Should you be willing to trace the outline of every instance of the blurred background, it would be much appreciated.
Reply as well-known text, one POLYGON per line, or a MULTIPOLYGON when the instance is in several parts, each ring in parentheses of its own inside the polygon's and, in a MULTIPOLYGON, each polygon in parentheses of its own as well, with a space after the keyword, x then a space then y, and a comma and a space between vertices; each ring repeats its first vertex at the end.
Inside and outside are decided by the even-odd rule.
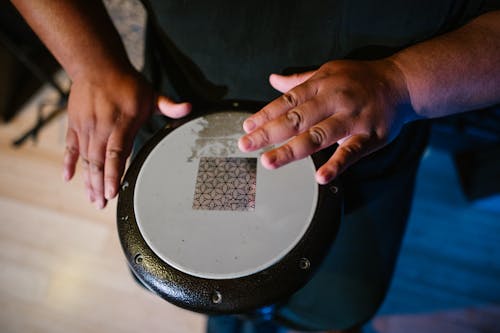
MULTIPOLYGON (((65 104, 70 82, 55 61, 12 8, 9 1, 0 0, 0 211, 2 219, 0 231, 0 333, 27 332, 202 332, 205 324, 203 316, 179 309, 146 291, 134 282, 127 268, 118 239, 115 224, 115 200, 103 211, 96 210, 87 201, 81 177, 66 185, 61 176, 66 126, 65 104)), ((390 291, 377 317, 365 326, 365 332, 500 332, 500 109, 491 109, 433 121, 429 146, 421 163, 411 217, 390 291)), ((136 0, 106 0, 106 4, 123 39, 132 62, 139 69, 142 65, 143 40, 145 12, 136 0)))

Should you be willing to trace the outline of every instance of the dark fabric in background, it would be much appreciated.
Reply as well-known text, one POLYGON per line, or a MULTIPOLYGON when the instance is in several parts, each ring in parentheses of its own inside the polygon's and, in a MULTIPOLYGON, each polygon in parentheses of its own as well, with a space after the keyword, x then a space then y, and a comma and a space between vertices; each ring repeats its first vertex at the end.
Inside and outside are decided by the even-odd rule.
MULTIPOLYGON (((384 0, 379 1, 351 0, 268 1, 264 0, 248 1, 203 0, 185 1, 174 1, 152 0, 150 4, 161 28, 169 37, 175 46, 198 66, 209 81, 216 85, 228 87, 225 98, 268 100, 280 95, 269 86, 267 79, 270 73, 317 66, 331 60, 348 57, 352 53, 369 46, 376 46, 394 50, 428 39, 436 35, 457 27, 479 13, 484 5, 483 1, 426 0, 414 1, 384 0)), ((373 57, 367 52, 364 57, 373 57)))

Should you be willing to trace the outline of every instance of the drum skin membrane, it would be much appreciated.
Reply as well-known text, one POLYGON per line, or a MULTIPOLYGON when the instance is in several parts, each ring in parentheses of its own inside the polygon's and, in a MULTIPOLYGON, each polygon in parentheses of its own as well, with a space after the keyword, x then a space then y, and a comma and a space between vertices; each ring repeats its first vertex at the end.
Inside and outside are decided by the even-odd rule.
POLYGON ((250 275, 263 270, 279 261, 298 243, 306 231, 315 212, 318 198, 318 186, 314 179, 315 168, 311 157, 271 171, 262 167, 258 160, 263 151, 244 153, 237 148, 237 141, 243 133, 242 124, 250 113, 237 111, 221 111, 193 119, 170 132, 152 150, 145 160, 139 172, 135 185, 133 203, 136 221, 142 237, 159 258, 180 271, 196 277, 215 279, 232 279, 250 275))

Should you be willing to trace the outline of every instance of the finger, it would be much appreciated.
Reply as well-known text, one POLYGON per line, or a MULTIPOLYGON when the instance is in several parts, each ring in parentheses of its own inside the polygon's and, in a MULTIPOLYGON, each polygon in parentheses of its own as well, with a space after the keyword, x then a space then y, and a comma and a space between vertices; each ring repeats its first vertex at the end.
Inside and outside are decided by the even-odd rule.
POLYGON ((78 138, 74 130, 70 128, 68 128, 66 136, 66 147, 64 155, 63 168, 63 177, 66 182, 72 179, 75 173, 76 165, 79 155, 78 138))
POLYGON ((155 101, 157 111, 171 118, 180 118, 190 113, 192 106, 191 104, 186 102, 182 103, 177 103, 165 96, 159 95, 156 99, 156 103, 155 101))
POLYGON ((89 201, 92 203, 95 201, 91 186, 89 170, 89 161, 88 159, 83 157, 84 156, 80 156, 80 162, 83 172, 82 171, 84 184, 89 201))
POLYGON ((242 137, 238 142, 240 150, 245 151, 252 151, 273 144, 280 143, 307 130, 312 126, 329 116, 331 112, 329 110, 328 103, 321 98, 313 98, 295 108, 288 111, 279 117, 265 124, 256 130, 242 137))
POLYGON ((104 166, 106 147, 106 140, 105 136, 101 136, 94 133, 90 138, 88 153, 88 162, 89 160, 88 170, 90 181, 91 188, 97 208, 101 209, 105 207, 106 203, 107 203, 104 197, 104 166))
POLYGON ((87 194, 89 201, 93 203, 95 200, 92 190, 91 182, 90 180, 88 152, 88 136, 86 131, 79 131, 75 133, 77 133, 79 146, 80 158, 80 163, 82 170, 84 184, 87 194))
POLYGON ((303 103, 316 95, 318 90, 315 84, 308 81, 292 89, 270 103, 258 112, 246 119, 243 124, 243 128, 247 134, 268 122, 275 119, 291 109, 292 109, 303 103))
POLYGON ((264 167, 270 169, 274 169, 289 163, 293 161, 301 159, 310 155, 315 152, 327 147, 335 143, 339 140, 349 135, 351 128, 350 123, 341 115, 335 115, 315 125, 305 132, 297 136, 285 144, 278 148, 270 151, 262 155, 261 161, 264 167))
POLYGON ((320 184, 327 184, 343 172, 351 165, 358 161, 358 160, 372 152, 378 144, 377 141, 368 135, 362 134, 354 135, 346 139, 336 150, 330 159, 316 171, 316 181, 320 184))
POLYGON ((115 197, 118 191, 119 183, 125 167, 126 160, 131 150, 132 144, 132 140, 126 126, 121 128, 121 129, 113 131, 109 138, 107 145, 104 167, 104 175, 105 197, 108 201, 109 200, 115 197))
POLYGON ((296 86, 297 86, 308 80, 313 74, 314 76, 315 71, 309 71, 307 72, 300 73, 288 75, 271 74, 269 78, 270 83, 273 88, 283 93, 285 93, 296 86))

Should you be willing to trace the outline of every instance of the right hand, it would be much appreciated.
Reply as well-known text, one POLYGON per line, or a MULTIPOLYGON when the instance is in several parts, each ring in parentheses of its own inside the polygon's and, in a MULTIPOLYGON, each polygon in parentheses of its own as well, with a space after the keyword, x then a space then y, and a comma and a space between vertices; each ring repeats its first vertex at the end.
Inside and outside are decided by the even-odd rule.
POLYGON ((303 158, 338 142, 338 147, 330 158, 316 171, 316 181, 320 184, 327 184, 363 157, 368 155, 388 144, 400 131, 405 123, 418 118, 409 106, 409 94, 402 72, 389 58, 375 61, 330 61, 315 71, 297 74, 291 76, 271 75, 270 80, 271 85, 284 94, 247 119, 242 125, 247 134, 240 139, 239 146, 242 151, 253 151, 285 142, 276 148, 266 151, 261 157, 262 166, 273 169, 303 158))
POLYGON ((127 158, 131 152, 134 138, 139 129, 154 111, 159 111, 170 118, 179 118, 188 114, 191 109, 190 103, 176 103, 164 96, 160 96, 155 93, 150 85, 141 74, 134 70, 123 73, 108 73, 100 75, 98 81, 84 76, 74 79, 71 89, 68 105, 68 128, 66 138, 66 146, 63 176, 66 181, 71 180, 75 173, 76 165, 80 158, 83 169, 83 177, 89 200, 101 209, 105 207, 108 201, 116 196, 127 158))

